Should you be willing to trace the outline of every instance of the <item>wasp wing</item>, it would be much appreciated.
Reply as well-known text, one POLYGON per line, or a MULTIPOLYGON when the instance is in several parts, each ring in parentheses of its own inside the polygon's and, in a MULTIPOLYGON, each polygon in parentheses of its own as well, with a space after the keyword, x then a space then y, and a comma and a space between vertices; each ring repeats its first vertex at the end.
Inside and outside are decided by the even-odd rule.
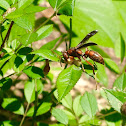
POLYGON ((84 44, 85 42, 89 40, 89 38, 96 34, 98 31, 99 30, 95 30, 91 32, 87 35, 86 34, 86 38, 85 36, 84 39, 75 47, 78 48, 84 44))
POLYGON ((96 43, 90 42, 91 43, 87 43, 83 45, 82 45, 75 49, 79 49, 90 46, 97 45, 96 43))

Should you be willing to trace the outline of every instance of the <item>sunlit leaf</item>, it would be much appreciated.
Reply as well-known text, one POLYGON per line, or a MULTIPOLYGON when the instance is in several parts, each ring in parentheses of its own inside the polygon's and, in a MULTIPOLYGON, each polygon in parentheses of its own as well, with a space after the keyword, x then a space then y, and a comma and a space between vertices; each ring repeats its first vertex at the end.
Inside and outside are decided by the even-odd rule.
POLYGON ((72 97, 70 93, 69 93, 62 99, 61 103, 62 101, 63 106, 64 106, 72 110, 72 97))
POLYGON ((99 82, 106 86, 108 85, 108 77, 105 70, 105 66, 101 64, 97 63, 96 62, 98 70, 97 71, 96 76, 98 80, 98 82, 99 82))
POLYGON ((53 25, 52 24, 50 25, 46 25, 37 30, 36 33, 38 34, 38 38, 37 39, 39 40, 44 38, 48 36, 49 36, 53 29, 53 25))
POLYGON ((105 92, 110 104, 116 111, 120 112, 121 105, 125 102, 126 102, 125 96, 126 98, 126 93, 120 91, 116 91, 111 89, 104 89, 105 92))
POLYGON ((4 98, 3 100, 2 107, 7 110, 14 112, 16 114, 23 115, 24 113, 24 107, 23 106, 18 99, 14 98, 4 98))
POLYGON ((37 33, 30 33, 26 34, 22 36, 21 37, 19 41, 24 45, 27 46, 27 45, 32 43, 33 42, 37 41, 37 37, 38 37, 37 33))
MULTIPOLYGON (((72 41, 72 45, 70 46, 74 47, 90 32, 94 30, 98 30, 99 32, 93 37, 89 40, 93 41, 102 46, 109 47, 114 47, 114 44, 119 36, 119 29, 120 27, 118 23, 119 17, 115 8, 111 0, 76 0, 74 10, 74 15, 72 18, 72 29, 76 38, 73 38, 72 41), (112 29, 112 26, 116 26, 118 27, 113 27, 112 29), (103 10, 104 7, 104 12, 103 10)), ((61 21, 67 25, 68 28, 69 26, 69 17, 61 15, 60 17, 61 21)))
POLYGON ((81 68, 77 67, 73 65, 68 68, 63 70, 59 75, 57 79, 57 83, 56 81, 57 85, 58 93, 58 98, 59 102, 63 97, 64 99, 64 96, 68 94, 68 93, 74 86, 77 82, 81 76, 82 72, 81 68))
POLYGON ((73 108, 74 112, 78 118, 83 112, 83 110, 80 103, 81 96, 80 95, 76 97, 73 102, 73 108))
POLYGON ((27 66, 29 67, 25 67, 23 71, 23 72, 29 76, 30 77, 35 79, 39 79, 43 77, 44 77, 44 75, 42 69, 38 68, 40 67, 31 66, 27 66))
POLYGON ((8 2, 5 0, 0 0, 0 7, 1 7, 7 10, 10 6, 8 2))
POLYGON ((91 117, 93 117, 96 113, 98 110, 97 102, 96 99, 93 94, 86 92, 85 93, 82 97, 80 102, 81 102, 82 109, 91 117))
POLYGON ((35 21, 34 14, 27 14, 29 15, 24 15, 20 17, 13 19, 14 22, 21 27, 30 31, 31 31, 34 25, 34 19, 35 21), (32 20, 31 18, 32 16, 32 20))
POLYGON ((106 58, 104 58, 105 64, 109 69, 116 73, 120 73, 119 67, 118 66, 113 60, 106 58))
POLYGON ((55 108, 52 109, 52 114, 56 119, 58 121, 66 125, 68 124, 68 119, 67 115, 63 112, 63 110, 55 108))
MULTIPOLYGON (((49 111, 51 107, 52 104, 51 103, 43 102, 39 107, 37 110, 36 116, 42 115, 43 114, 49 111)), ((29 117, 33 116, 34 112, 34 107, 35 106, 31 107, 27 113, 27 116, 31 116, 29 117)))
POLYGON ((115 81, 113 85, 113 87, 116 87, 122 91, 123 90, 125 90, 126 86, 126 73, 125 72, 121 74, 115 81))
POLYGON ((34 0, 19 0, 18 4, 18 8, 23 8, 21 9, 25 8, 31 4, 34 0))
POLYGON ((32 53, 32 54, 36 54, 45 58, 46 59, 48 59, 54 61, 59 61, 59 58, 54 54, 56 53, 54 53, 50 50, 44 49, 42 48, 33 52, 32 53))
POLYGON ((59 38, 56 39, 51 41, 43 45, 40 49, 46 49, 50 50, 54 48, 56 44, 59 39, 59 38))
POLYGON ((120 35, 121 37, 121 61, 122 63, 125 55, 125 42, 122 35, 120 35))
POLYGON ((25 97, 28 103, 30 103, 34 101, 35 99, 35 85, 34 81, 29 81, 25 84, 24 89, 24 91, 25 97))

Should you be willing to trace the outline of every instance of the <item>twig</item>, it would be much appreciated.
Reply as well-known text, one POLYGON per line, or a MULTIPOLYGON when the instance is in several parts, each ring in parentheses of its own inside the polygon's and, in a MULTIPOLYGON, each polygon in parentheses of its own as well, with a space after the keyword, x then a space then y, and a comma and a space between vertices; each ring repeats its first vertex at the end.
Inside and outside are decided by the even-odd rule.
POLYGON ((114 111, 100 116, 97 118, 103 118, 110 115, 117 113, 117 111, 114 111))
POLYGON ((22 125, 27 114, 28 109, 30 104, 28 103, 24 114, 20 124, 19 126, 23 126, 22 125))
POLYGON ((55 13, 50 17, 37 28, 36 28, 34 32, 38 30, 38 29, 44 25, 50 20, 52 20, 50 19, 56 15, 56 13, 55 13))
POLYGON ((3 42, 2 30, 2 24, 0 24, 0 33, 2 41, 3 42))
POLYGON ((32 126, 34 126, 35 125, 36 117, 37 110, 38 98, 37 85, 36 79, 35 81, 35 104, 34 108, 33 121, 32 126))
POLYGON ((69 49, 71 47, 71 43, 72 35, 72 18, 70 18, 70 36, 69 45, 69 49))
POLYGON ((0 48, 0 52, 4 46, 4 45, 10 34, 11 29, 14 23, 14 21, 12 21, 8 30, 7 34, 6 35, 0 48))

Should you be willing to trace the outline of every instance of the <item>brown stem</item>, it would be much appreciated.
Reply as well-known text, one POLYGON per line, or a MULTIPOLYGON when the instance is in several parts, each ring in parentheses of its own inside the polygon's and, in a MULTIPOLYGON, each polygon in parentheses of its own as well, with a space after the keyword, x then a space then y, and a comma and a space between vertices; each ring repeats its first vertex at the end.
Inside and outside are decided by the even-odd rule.
POLYGON ((14 23, 14 21, 12 21, 10 25, 9 29, 6 35, 0 48, 0 52, 4 46, 5 42, 8 38, 10 34, 11 29, 14 23))
POLYGON ((27 114, 28 109, 29 107, 29 103, 28 103, 24 114, 20 124, 20 126, 22 126, 22 125, 27 114))

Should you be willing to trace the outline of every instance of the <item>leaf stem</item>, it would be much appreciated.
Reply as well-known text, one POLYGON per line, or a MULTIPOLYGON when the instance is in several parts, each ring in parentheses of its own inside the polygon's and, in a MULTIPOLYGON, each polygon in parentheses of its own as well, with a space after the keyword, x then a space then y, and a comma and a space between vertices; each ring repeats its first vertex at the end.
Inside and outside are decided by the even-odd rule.
POLYGON ((70 36, 69 45, 69 49, 71 47, 71 43, 72 35, 72 18, 70 18, 70 36))
POLYGON ((117 113, 117 111, 113 111, 113 112, 108 113, 101 116, 98 116, 98 118, 103 118, 110 115, 117 113))
POLYGON ((54 14, 50 17, 37 28, 33 31, 35 32, 41 27, 46 24, 49 20, 52 20, 50 19, 56 15, 56 11, 55 13, 52 13, 54 14))
POLYGON ((3 41, 2 30, 2 24, 0 24, 0 35, 3 43, 3 41))
POLYGON ((4 39, 0 48, 0 52, 4 46, 4 45, 6 41, 9 37, 11 29, 14 23, 14 21, 12 21, 9 28, 7 33, 4 39))
POLYGON ((19 126, 22 126, 23 123, 25 118, 30 104, 28 103, 24 114, 20 124, 19 126))
POLYGON ((37 81, 36 83, 37 80, 35 78, 34 82, 35 80, 35 104, 34 108, 33 121, 32 126, 34 126, 35 125, 36 117, 37 110, 38 98, 37 85, 37 81))

